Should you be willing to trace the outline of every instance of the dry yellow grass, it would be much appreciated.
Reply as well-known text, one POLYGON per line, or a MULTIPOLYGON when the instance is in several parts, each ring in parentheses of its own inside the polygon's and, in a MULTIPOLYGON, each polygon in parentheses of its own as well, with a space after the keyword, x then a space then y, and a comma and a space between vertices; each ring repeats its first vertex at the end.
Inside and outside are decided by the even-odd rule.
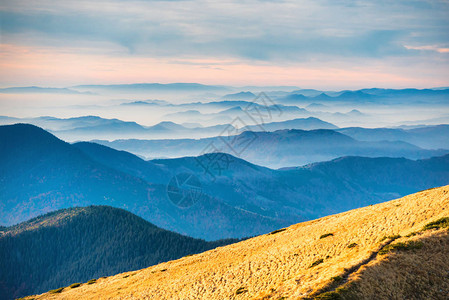
POLYGON ((413 232, 419 231, 428 223, 443 217, 449 217, 449 186, 421 192, 395 200, 291 226, 280 232, 260 236, 235 244, 139 270, 99 279, 93 285, 84 284, 74 289, 66 288, 60 293, 32 296, 38 299, 265 299, 278 299, 284 297, 291 299, 312 298, 326 291, 341 287, 339 295, 344 299, 449 299, 449 239, 447 229, 433 229, 408 237, 404 237, 413 232), (379 249, 391 243, 412 241, 423 241, 423 248, 415 250, 391 252, 385 255, 376 254, 379 249), (395 241, 384 236, 402 235, 395 241), (342 280, 332 280, 336 276, 340 276, 342 280), (334 235, 323 236, 330 233, 334 235))

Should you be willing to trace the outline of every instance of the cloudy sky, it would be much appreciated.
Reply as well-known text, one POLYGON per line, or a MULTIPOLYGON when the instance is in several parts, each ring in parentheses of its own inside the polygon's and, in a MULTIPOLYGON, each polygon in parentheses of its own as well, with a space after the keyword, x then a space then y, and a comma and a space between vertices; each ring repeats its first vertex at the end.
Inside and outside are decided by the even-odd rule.
POLYGON ((127 1, 100 0, 94 1, 0 0, 1 39, 0 60, 1 87, 30 85, 63 86, 91 84, 145 82, 197 82, 209 84, 250 85, 294 85, 306 88, 407 87, 428 87, 449 86, 449 0, 406 1, 400 0, 353 1, 345 0, 278 1, 127 1))

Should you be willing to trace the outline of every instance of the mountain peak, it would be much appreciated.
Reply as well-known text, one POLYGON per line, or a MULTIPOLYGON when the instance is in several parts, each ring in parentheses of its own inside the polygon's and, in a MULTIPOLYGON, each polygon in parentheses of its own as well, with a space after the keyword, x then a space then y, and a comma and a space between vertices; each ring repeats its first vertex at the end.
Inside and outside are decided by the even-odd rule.
POLYGON ((185 129, 185 127, 171 121, 163 121, 149 128, 152 128, 150 129, 165 130, 181 130, 185 129))
POLYGON ((228 94, 222 97, 221 98, 221 99, 226 100, 251 100, 255 98, 256 96, 256 95, 249 91, 243 91, 236 93, 232 94, 228 94))
POLYGON ((21 147, 26 147, 27 144, 31 144, 35 147, 49 143, 53 144, 59 142, 64 143, 53 135, 41 128, 37 126, 29 124, 21 123, 10 125, 0 125, 0 140, 5 141, 4 146, 8 145, 10 147, 14 146, 21 147))

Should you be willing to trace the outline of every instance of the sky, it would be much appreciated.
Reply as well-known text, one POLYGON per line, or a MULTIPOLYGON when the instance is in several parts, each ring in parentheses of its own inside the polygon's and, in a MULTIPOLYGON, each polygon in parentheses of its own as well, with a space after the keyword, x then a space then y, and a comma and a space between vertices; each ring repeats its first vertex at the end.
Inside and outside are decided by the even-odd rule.
POLYGON ((400 0, 355 1, 343 0, 283 1, 126 1, 100 0, 96 1, 0 0, 0 87, 37 85, 41 86, 66 87, 81 84, 106 84, 148 82, 194 82, 235 86, 254 85, 292 85, 304 88, 337 89, 371 87, 434 87, 449 86, 449 0, 406 1, 400 0))

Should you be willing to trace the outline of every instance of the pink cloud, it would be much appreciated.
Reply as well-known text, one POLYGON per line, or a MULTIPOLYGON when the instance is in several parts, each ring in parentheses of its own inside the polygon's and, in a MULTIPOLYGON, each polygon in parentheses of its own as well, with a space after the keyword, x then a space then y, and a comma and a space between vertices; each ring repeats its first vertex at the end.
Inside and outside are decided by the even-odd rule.
POLYGON ((340 62, 314 64, 313 63, 277 66, 272 64, 240 61, 231 59, 219 60, 213 58, 168 60, 126 55, 91 53, 82 49, 60 49, 37 47, 30 47, 7 44, 2 44, 0 52, 1 81, 4 86, 21 85, 67 86, 81 84, 131 83, 140 82, 197 82, 209 84, 246 85, 294 85, 303 87, 326 88, 352 88, 377 86, 382 87, 426 87, 447 85, 447 73, 436 76, 420 71, 421 66, 411 66, 415 70, 408 68, 391 66, 389 62, 371 62, 358 67, 340 62))

